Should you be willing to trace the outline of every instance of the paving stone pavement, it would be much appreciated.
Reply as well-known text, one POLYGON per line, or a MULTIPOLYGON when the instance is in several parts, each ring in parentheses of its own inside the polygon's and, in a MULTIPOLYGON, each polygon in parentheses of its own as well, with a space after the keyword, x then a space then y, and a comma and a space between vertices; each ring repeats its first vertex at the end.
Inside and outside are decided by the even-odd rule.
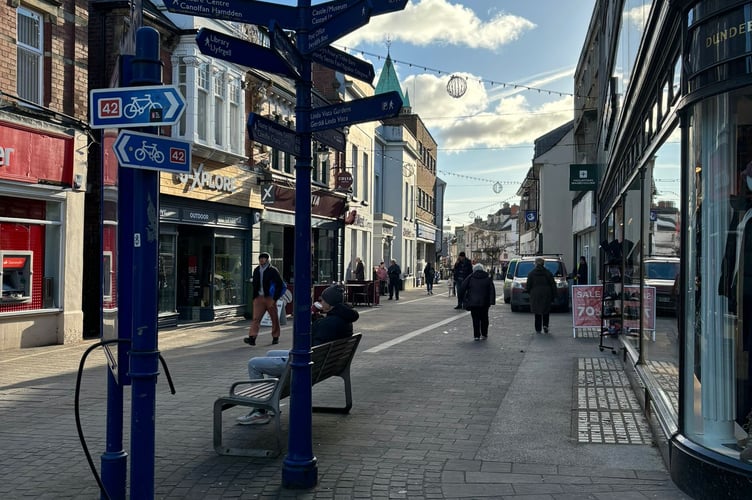
MULTIPOLYGON (((247 378, 246 361, 272 347, 268 328, 264 329, 254 349, 241 342, 250 322, 244 320, 188 325, 159 332, 159 346, 178 390, 171 396, 164 375, 158 377, 156 411, 155 499, 512 499, 689 499, 672 483, 657 448, 650 444, 607 444, 579 441, 582 411, 592 410, 607 418, 640 415, 631 405, 630 395, 618 388, 613 369, 620 358, 597 350, 598 338, 572 338, 570 314, 552 314, 552 335, 533 334, 531 314, 513 313, 501 300, 492 308, 489 340, 473 342, 469 314, 453 309, 455 299, 442 294, 427 296, 423 290, 407 290, 398 301, 383 301, 379 307, 363 308, 355 329, 365 334, 353 363, 353 409, 349 415, 313 414, 312 440, 318 468, 318 485, 309 491, 289 490, 280 486, 284 455, 273 458, 219 457, 212 448, 212 403, 227 391, 231 382, 247 378), (605 379, 612 385, 596 386, 588 381, 605 379)), ((71 345, 0 351, 0 498, 91 499, 101 496, 77 436, 74 413, 75 375, 84 352, 94 341, 71 345)), ((98 348, 89 355, 81 381, 80 415, 86 441, 98 469, 105 444, 107 406, 105 357, 98 348)), ((242 408, 225 411, 224 440, 273 446, 272 427, 233 425, 242 408)), ((342 382, 331 379, 314 387, 314 403, 342 401, 342 382)), ((124 450, 130 451, 130 395, 127 387, 124 402, 124 450)), ((279 348, 291 347, 292 324, 287 322, 279 348)), ((289 426, 284 405, 282 417, 285 440, 289 426)), ((628 432, 641 433, 639 418, 628 432)))

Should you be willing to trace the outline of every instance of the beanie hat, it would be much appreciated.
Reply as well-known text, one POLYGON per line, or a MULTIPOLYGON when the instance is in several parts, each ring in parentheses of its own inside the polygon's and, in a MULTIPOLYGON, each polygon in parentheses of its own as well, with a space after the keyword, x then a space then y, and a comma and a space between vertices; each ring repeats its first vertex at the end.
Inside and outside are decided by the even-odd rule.
POLYGON ((342 289, 339 286, 333 285, 322 291, 321 298, 326 301, 329 305, 334 306, 343 303, 344 299, 344 294, 342 289))
POLYGON ((464 257, 466 257, 466 255, 464 251, 461 251, 459 254, 459 256, 464 257))
POLYGON ((268 253, 264 252, 263 252, 259 254, 259 259, 264 258, 268 260, 270 259, 270 255, 268 253))

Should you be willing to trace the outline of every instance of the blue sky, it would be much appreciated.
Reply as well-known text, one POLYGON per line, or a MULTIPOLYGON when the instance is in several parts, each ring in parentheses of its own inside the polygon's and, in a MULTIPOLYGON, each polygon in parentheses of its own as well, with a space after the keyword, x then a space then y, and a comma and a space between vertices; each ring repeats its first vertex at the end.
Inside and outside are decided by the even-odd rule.
MULTIPOLYGON (((501 202, 517 202, 516 190, 531 164, 534 139, 573 118, 573 77, 592 12, 595 0, 410 0, 403 11, 372 17, 370 23, 331 45, 372 62, 377 73, 376 82, 388 47, 404 90, 408 91, 414 114, 419 114, 438 144, 438 175, 448 184, 445 208, 453 226, 471 223, 471 212, 483 218, 499 209, 501 202), (445 91, 451 75, 463 76, 469 86, 461 98, 453 98, 445 91), (504 189, 497 193, 494 184, 504 189)), ((294 0, 273 2, 296 5, 294 0)), ((314 0, 311 5, 324 3, 314 0)))

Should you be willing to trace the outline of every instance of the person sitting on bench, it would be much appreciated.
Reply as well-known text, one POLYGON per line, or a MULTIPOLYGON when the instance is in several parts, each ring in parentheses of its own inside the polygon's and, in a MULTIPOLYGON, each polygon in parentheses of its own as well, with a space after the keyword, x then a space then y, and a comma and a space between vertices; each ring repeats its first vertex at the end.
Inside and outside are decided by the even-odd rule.
MULTIPOLYGON (((321 310, 323 315, 312 323, 311 338, 312 347, 339 339, 353 336, 353 323, 359 319, 359 313, 344 303, 344 292, 342 288, 336 285, 332 285, 323 291, 320 298, 321 310)), ((252 357, 248 363, 249 380, 260 379, 265 376, 278 377, 284 372, 290 352, 286 350, 269 350, 264 357, 252 357)), ((240 425, 262 425, 270 422, 271 416, 265 410, 257 409, 236 419, 240 425)))

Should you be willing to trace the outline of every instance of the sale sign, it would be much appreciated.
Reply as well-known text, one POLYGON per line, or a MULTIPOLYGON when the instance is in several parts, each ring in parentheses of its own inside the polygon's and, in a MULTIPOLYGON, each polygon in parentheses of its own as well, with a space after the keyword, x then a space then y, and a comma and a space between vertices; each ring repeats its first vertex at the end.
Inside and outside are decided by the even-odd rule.
POLYGON ((590 327, 601 327, 601 318, 603 285, 574 285, 572 288, 572 302, 573 328, 590 327))
POLYGON ((624 300, 624 327, 635 330, 639 329, 639 311, 640 303, 642 303, 643 321, 643 330, 655 330, 656 318, 656 291, 655 287, 643 287, 643 292, 641 300, 639 293, 641 288, 637 285, 625 285, 625 296, 630 297, 630 301, 624 300))

